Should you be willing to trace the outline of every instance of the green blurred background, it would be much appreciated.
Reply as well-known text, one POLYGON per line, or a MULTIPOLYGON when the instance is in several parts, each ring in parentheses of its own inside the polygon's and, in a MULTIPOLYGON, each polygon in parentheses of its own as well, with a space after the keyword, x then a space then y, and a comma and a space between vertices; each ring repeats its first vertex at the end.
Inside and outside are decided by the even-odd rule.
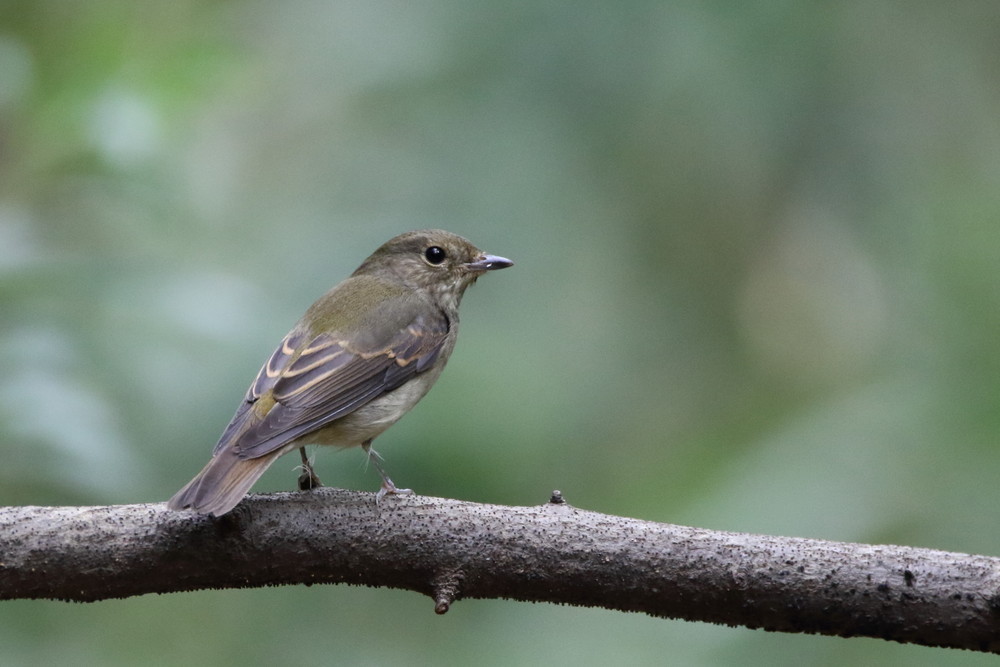
MULTIPOLYGON (((442 226, 518 263, 514 269, 484 278, 465 298, 462 341, 441 381, 416 410, 377 442, 395 480, 422 493, 492 503, 538 505, 557 487, 577 507, 717 529, 920 546, 1000 556, 1000 367, 1000 4, 993 2, 492 2, 152 2, 0 2, 0 443, 0 504, 107 504, 164 501, 198 470, 259 366, 306 307, 387 238, 410 229, 442 226)), ((860 640, 779 635, 591 610, 500 601, 463 601, 438 618, 430 600, 411 593, 326 586, 156 596, 86 605, 23 601, 0 604, 0 660, 5 664, 666 664, 699 665, 986 664, 987 656, 860 640)), ((372 490, 379 484, 359 451, 319 451, 317 472, 330 485, 372 490)), ((256 487, 292 489, 295 460, 286 457, 256 487)))

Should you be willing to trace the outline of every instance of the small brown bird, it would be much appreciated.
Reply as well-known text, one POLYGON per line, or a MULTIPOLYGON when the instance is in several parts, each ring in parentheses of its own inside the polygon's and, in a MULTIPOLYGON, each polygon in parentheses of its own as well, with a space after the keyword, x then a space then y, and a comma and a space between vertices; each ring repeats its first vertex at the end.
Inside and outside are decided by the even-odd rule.
POLYGON ((300 479, 301 489, 320 485, 302 447, 307 444, 362 446, 381 475, 382 485, 377 497, 410 491, 396 488, 380 465, 378 455, 370 449, 372 440, 401 418, 427 393, 442 371, 454 347, 458 331, 458 308, 465 290, 483 273, 512 266, 511 260, 483 253, 464 238, 442 230, 428 230, 406 233, 391 239, 366 259, 354 273, 315 302, 285 338, 264 365, 214 449, 212 458, 197 476, 168 501, 168 508, 221 516, 233 508, 277 457, 299 448, 305 472, 300 479))

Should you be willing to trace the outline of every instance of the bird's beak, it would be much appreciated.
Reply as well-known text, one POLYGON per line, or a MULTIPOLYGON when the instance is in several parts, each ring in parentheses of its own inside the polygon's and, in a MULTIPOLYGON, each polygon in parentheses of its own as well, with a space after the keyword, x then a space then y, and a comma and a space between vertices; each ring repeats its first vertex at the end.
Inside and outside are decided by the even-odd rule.
POLYGON ((509 267, 515 264, 511 260, 498 256, 487 254, 481 254, 472 262, 465 264, 465 268, 474 272, 482 272, 501 269, 509 267))

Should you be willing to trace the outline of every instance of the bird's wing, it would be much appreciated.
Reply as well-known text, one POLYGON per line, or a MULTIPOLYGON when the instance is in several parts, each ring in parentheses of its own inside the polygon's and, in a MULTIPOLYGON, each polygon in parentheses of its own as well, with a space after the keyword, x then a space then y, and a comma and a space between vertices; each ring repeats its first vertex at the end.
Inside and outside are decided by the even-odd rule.
POLYGON ((276 450, 291 441, 350 413, 366 403, 399 387, 415 375, 430 368, 439 355, 450 327, 449 319, 437 309, 431 312, 415 312, 401 320, 407 323, 382 341, 370 341, 362 348, 334 334, 309 335, 296 329, 285 338, 262 368, 232 420, 215 447, 215 454, 231 445, 241 458, 255 458, 276 450), (265 414, 253 406, 261 400, 274 402, 265 414))

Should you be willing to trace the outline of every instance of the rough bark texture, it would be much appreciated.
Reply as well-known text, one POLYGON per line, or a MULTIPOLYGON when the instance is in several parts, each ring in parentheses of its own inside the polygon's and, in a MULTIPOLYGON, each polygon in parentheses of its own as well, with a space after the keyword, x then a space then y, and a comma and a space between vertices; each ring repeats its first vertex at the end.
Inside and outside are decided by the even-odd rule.
POLYGON ((1000 652, 1000 559, 899 546, 877 546, 713 531, 598 514, 555 501, 537 507, 505 507, 418 496, 388 497, 377 507, 372 494, 322 488, 313 492, 251 495, 230 514, 217 519, 170 511, 161 504, 99 507, 0 507, 0 599, 31 598, 89 601, 151 593, 288 584, 347 583, 410 589, 432 597, 439 614, 460 598, 506 598, 590 606, 777 631, 876 637, 902 642, 1000 652))

